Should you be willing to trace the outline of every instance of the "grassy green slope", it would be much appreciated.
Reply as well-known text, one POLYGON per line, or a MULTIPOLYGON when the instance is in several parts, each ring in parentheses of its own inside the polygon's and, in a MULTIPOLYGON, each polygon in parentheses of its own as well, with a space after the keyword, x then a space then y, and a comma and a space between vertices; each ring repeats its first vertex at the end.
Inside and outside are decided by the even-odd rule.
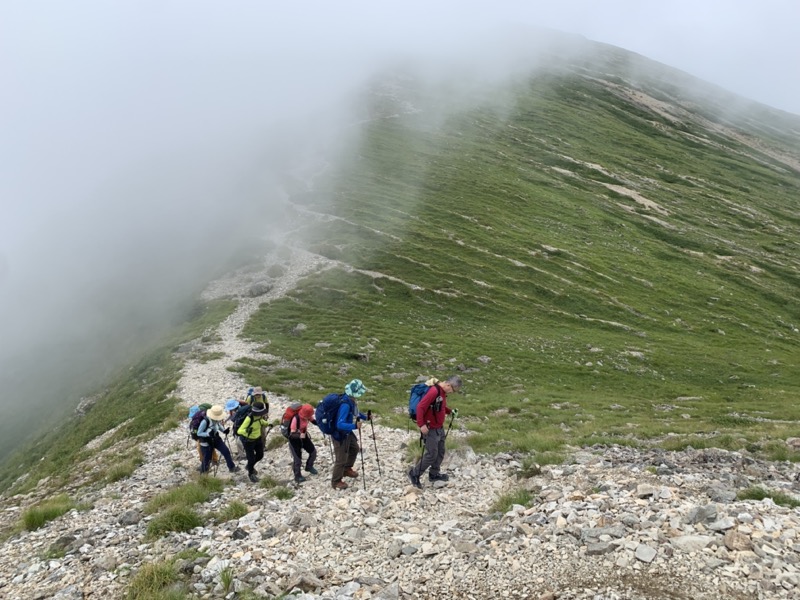
MULTIPOLYGON (((420 374, 446 375, 462 366, 467 395, 459 400, 477 448, 549 449, 561 443, 658 438, 668 433, 712 435, 713 443, 738 444, 779 436, 799 435, 798 320, 800 177, 790 166, 798 146, 786 146, 787 131, 757 140, 767 153, 751 142, 755 123, 768 132, 763 113, 749 117, 747 132, 708 126, 708 116, 676 107, 680 119, 632 99, 622 77, 588 73, 585 67, 539 75, 513 85, 513 103, 500 108, 482 104, 432 124, 424 119, 434 101, 419 90, 407 90, 420 112, 393 119, 376 119, 366 127, 358 156, 319 187, 336 198, 331 204, 303 196, 305 208, 340 217, 308 226, 309 247, 357 269, 330 271, 260 311, 245 330, 249 337, 271 341, 270 351, 291 361, 287 364, 249 363, 240 368, 278 391, 309 400, 357 375, 372 384, 374 408, 387 416, 403 405, 409 385, 420 374)), ((665 103, 676 91, 651 78, 636 91, 665 103)))

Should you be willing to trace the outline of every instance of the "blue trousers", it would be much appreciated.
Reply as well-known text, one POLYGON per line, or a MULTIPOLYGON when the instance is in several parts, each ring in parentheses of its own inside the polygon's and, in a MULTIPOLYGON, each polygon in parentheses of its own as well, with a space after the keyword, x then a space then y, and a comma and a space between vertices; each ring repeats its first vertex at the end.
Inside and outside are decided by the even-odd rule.
POLYGON ((220 436, 215 436, 207 442, 201 441, 200 445, 203 456, 200 472, 206 474, 209 470, 213 450, 216 449, 223 457, 229 470, 233 470, 235 468, 235 464, 232 459, 231 454, 227 446, 220 436))

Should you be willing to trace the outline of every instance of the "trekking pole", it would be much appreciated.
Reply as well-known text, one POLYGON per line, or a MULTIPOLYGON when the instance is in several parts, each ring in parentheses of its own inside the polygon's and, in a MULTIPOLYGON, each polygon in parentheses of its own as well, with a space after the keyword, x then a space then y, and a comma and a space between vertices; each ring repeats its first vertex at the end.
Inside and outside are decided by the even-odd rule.
POLYGON ((216 447, 213 445, 213 441, 210 441, 211 447, 211 452, 213 467, 213 475, 216 479, 219 462, 219 454, 217 454, 217 459, 215 462, 213 459, 214 455, 216 451, 216 447))
POLYGON ((452 426, 455 417, 455 413, 451 413, 450 423, 449 424, 446 432, 444 437, 446 439, 452 426))
POLYGON ((328 445, 330 452, 331 460, 331 464, 335 463, 334 462, 334 456, 333 441, 332 436, 325 436, 328 440, 328 445))
POLYGON ((365 468, 364 465, 364 456, 362 438, 361 432, 361 428, 359 426, 358 430, 359 434, 359 450, 361 455, 362 471, 362 478, 363 488, 366 492, 365 468))
POLYGON ((382 477, 382 473, 379 458, 377 445, 374 428, 374 423, 373 423, 371 410, 368 410, 367 417, 369 421, 371 426, 372 436, 375 451, 376 455, 376 460, 379 472, 379 476, 382 477))

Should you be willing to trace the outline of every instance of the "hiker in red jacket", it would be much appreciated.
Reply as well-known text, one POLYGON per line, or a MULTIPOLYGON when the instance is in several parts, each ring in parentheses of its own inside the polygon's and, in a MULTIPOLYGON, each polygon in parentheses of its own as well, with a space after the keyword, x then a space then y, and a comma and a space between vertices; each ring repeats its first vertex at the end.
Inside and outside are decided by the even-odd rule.
POLYGON ((318 473, 314 466, 317 453, 316 449, 307 430, 309 424, 314 422, 314 407, 310 404, 305 404, 300 407, 298 411, 291 419, 289 425, 289 447, 293 462, 293 470, 296 484, 303 483, 306 479, 301 472, 301 462, 302 451, 305 450, 308 455, 305 465, 305 471, 313 475, 318 473))
POLYGON ((416 412, 416 421, 424 440, 424 452, 418 464, 411 468, 408 473, 408 478, 417 489, 422 487, 420 478, 429 467, 430 469, 429 477, 430 481, 445 481, 449 479, 448 475, 439 471, 445 454, 445 432, 443 428, 446 416, 452 413, 457 416, 457 409, 451 410, 447 405, 447 394, 456 392, 462 387, 462 379, 458 376, 452 376, 445 381, 436 384, 430 388, 420 400, 416 412))

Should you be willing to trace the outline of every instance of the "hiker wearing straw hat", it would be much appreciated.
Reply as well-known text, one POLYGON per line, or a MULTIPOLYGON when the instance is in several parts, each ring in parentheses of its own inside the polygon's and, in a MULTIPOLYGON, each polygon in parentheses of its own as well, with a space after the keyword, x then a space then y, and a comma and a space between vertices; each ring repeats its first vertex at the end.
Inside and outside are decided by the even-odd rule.
POLYGON ((222 421, 226 418, 227 412, 223 406, 219 405, 215 405, 206 411, 206 415, 198 427, 197 434, 203 456, 200 471, 202 473, 207 473, 210 467, 212 451, 215 449, 222 455, 230 472, 232 473, 241 470, 233 461, 229 450, 221 436, 229 434, 230 429, 223 428, 222 421))

